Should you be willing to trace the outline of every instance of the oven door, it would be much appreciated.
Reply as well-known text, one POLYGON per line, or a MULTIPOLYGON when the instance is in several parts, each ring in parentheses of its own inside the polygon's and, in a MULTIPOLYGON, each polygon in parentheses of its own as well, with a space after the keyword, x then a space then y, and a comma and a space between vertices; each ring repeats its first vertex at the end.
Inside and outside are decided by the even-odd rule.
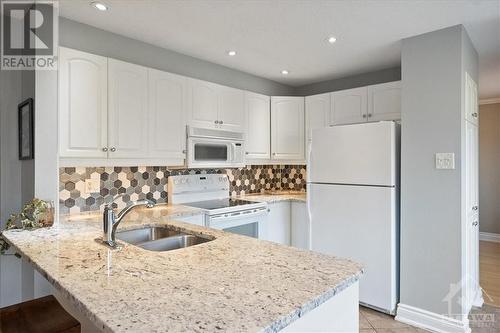
POLYGON ((244 166, 243 155, 242 151, 243 147, 243 142, 228 140, 205 138, 194 137, 192 138, 188 138, 188 154, 187 163, 189 168, 207 168, 230 167, 239 167, 244 166))
POLYGON ((262 238, 262 234, 263 230, 262 226, 266 219, 268 211, 266 207, 260 208, 250 210, 214 215, 210 216, 208 226, 212 228, 255 238, 262 238))

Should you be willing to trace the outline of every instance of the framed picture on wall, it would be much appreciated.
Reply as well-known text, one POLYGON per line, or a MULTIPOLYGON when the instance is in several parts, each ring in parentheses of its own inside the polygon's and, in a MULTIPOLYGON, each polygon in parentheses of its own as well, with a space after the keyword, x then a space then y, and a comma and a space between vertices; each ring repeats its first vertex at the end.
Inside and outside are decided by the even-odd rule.
POLYGON ((33 102, 33 98, 29 98, 24 101, 18 105, 18 128, 19 150, 19 160, 29 160, 34 158, 34 125, 33 102))

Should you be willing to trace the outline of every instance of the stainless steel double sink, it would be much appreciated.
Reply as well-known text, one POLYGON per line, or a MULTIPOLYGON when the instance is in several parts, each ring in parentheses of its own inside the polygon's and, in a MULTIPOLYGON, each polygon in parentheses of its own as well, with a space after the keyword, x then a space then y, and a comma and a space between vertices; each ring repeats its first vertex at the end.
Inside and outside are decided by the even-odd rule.
POLYGON ((116 238, 120 240, 147 250, 154 251, 167 251, 184 248, 211 241, 211 239, 205 238, 199 236, 183 233, 179 231, 171 229, 167 227, 147 227, 138 229, 119 231, 116 234, 116 238))

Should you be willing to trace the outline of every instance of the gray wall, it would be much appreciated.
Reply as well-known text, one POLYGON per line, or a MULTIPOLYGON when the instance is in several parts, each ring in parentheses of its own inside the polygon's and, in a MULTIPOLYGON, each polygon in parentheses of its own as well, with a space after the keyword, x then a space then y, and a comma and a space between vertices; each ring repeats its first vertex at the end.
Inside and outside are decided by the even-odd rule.
MULTIPOLYGON (((449 292, 450 284, 460 282, 462 275, 462 238, 461 217, 462 197, 461 192, 462 170, 463 118, 464 98, 463 87, 464 71, 468 70, 477 83, 477 56, 470 43, 462 26, 452 27, 402 40, 402 100, 401 229, 401 303, 439 314, 449 313, 447 303, 443 300, 449 292), (455 152, 456 170, 435 170, 434 154, 438 152, 455 152)), ((454 298, 452 308, 454 315, 462 312, 454 298)))
POLYGON ((148 44, 143 42, 106 31, 61 17, 59 23, 59 41, 60 45, 88 52, 170 72, 246 90, 269 95, 289 95, 293 93, 293 88, 279 83, 226 67, 148 44))
POLYGON ((401 67, 397 67, 357 75, 336 79, 314 83, 295 88, 294 94, 298 96, 305 96, 329 92, 375 84, 401 80, 401 67))
POLYGON ((480 155, 479 168, 479 193, 480 215, 480 231, 484 232, 500 234, 500 103, 495 104, 481 105, 479 108, 480 117, 479 130, 479 151, 480 155))

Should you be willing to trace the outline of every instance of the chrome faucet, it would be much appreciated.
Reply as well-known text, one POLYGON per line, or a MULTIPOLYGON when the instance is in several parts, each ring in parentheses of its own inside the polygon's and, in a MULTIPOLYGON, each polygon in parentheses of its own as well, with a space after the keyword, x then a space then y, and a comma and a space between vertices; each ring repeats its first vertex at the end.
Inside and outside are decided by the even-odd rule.
POLYGON ((121 196, 114 198, 110 204, 106 204, 104 208, 103 219, 103 242, 111 247, 115 247, 116 245, 115 236, 116 230, 121 221, 127 213, 128 213, 134 208, 140 206, 145 206, 148 208, 152 208, 155 204, 151 201, 147 199, 129 203, 125 208, 116 215, 114 211, 112 206, 114 201, 121 196))

